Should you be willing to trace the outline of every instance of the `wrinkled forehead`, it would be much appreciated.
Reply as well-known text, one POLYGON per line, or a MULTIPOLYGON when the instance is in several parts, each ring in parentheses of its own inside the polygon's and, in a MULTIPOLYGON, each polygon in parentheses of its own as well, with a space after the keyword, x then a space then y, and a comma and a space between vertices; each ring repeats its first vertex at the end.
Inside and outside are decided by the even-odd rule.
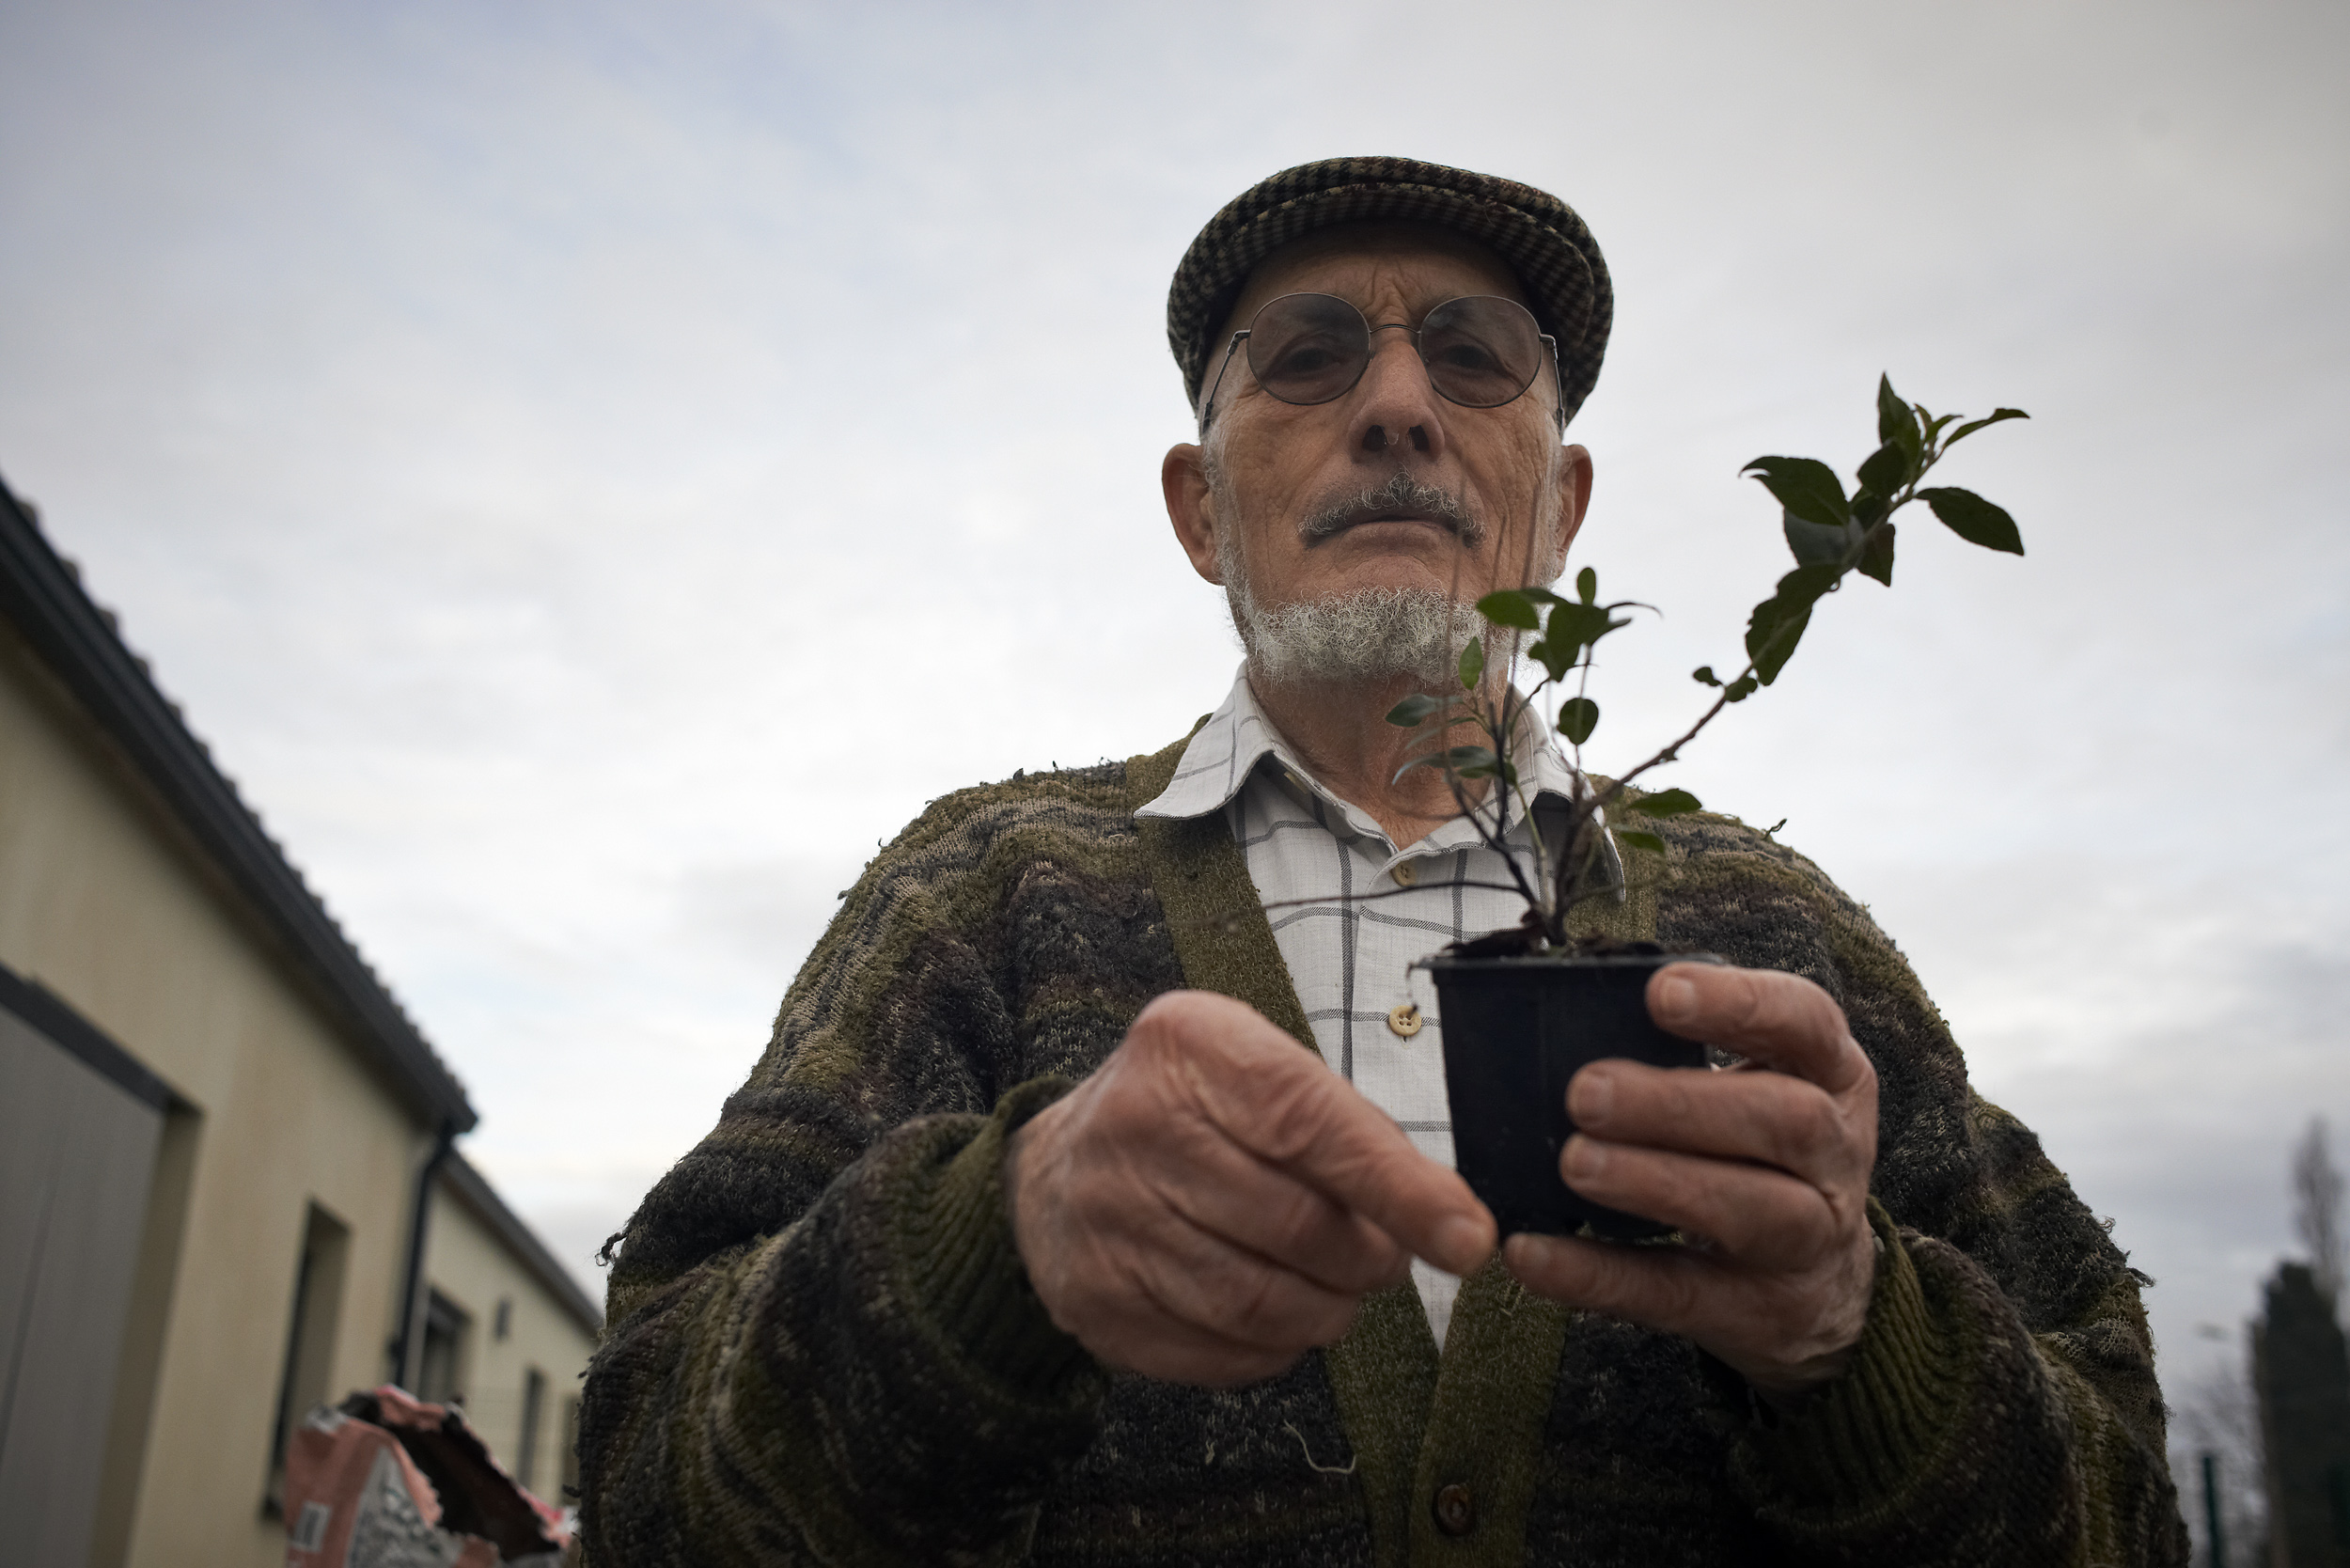
POLYGON ((1269 300, 1296 291, 1331 293, 1363 306, 1381 286, 1394 286, 1418 309, 1462 295, 1495 294, 1532 307, 1533 303, 1512 269, 1491 250, 1441 227, 1412 223, 1382 222, 1335 226, 1316 230, 1273 252, 1252 271, 1228 313, 1218 338, 1229 338, 1269 300))

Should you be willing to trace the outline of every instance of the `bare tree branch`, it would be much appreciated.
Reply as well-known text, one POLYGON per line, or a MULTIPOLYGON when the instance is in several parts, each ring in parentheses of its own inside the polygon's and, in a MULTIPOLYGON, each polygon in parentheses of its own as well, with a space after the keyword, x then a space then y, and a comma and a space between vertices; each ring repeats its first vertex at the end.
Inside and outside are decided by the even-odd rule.
POLYGON ((2341 1305, 2344 1258, 2342 1227, 2343 1177, 2330 1158, 2327 1125, 2322 1117, 2313 1118, 2295 1151, 2292 1167, 2295 1231, 2308 1253, 2315 1280, 2338 1312, 2341 1305))

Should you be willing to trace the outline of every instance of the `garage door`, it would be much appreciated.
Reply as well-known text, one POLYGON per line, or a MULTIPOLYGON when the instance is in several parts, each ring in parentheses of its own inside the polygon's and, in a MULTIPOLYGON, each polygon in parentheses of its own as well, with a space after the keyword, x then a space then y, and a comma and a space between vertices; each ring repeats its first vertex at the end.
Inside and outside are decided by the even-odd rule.
POLYGON ((81 1568, 86 1562, 132 1286, 167 1096, 161 1083, 46 995, 7 975, 0 988, 0 1520, 7 1521, 4 1557, 27 1568, 81 1568))

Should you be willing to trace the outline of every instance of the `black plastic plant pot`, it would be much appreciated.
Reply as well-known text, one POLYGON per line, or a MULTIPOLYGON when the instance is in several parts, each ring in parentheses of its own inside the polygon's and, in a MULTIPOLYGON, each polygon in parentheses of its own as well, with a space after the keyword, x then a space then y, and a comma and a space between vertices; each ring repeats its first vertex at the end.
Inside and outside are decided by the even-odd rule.
POLYGON ((1584 1200, 1566 1185, 1559 1173, 1559 1154, 1574 1127, 1564 1104, 1568 1082, 1589 1061, 1623 1058, 1664 1068, 1701 1068, 1707 1064, 1706 1047, 1664 1031, 1650 1019, 1644 992, 1652 973, 1668 963, 1722 963, 1715 954, 1652 952, 1466 959, 1440 955, 1427 962, 1437 989, 1456 1168, 1495 1215, 1503 1236, 1521 1231, 1632 1240, 1666 1234, 1671 1228, 1584 1200))

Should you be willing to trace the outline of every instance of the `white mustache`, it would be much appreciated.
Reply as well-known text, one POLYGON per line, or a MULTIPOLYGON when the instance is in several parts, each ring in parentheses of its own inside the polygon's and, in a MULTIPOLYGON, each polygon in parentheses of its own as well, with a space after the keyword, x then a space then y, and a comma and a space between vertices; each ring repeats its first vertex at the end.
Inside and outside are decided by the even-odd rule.
POLYGON ((1470 511, 1463 498, 1444 489, 1420 482, 1400 468, 1385 485, 1326 502, 1299 524, 1300 538, 1311 544, 1384 514, 1406 513, 1437 521, 1450 527, 1465 544, 1474 547, 1483 541, 1485 525, 1470 511))

